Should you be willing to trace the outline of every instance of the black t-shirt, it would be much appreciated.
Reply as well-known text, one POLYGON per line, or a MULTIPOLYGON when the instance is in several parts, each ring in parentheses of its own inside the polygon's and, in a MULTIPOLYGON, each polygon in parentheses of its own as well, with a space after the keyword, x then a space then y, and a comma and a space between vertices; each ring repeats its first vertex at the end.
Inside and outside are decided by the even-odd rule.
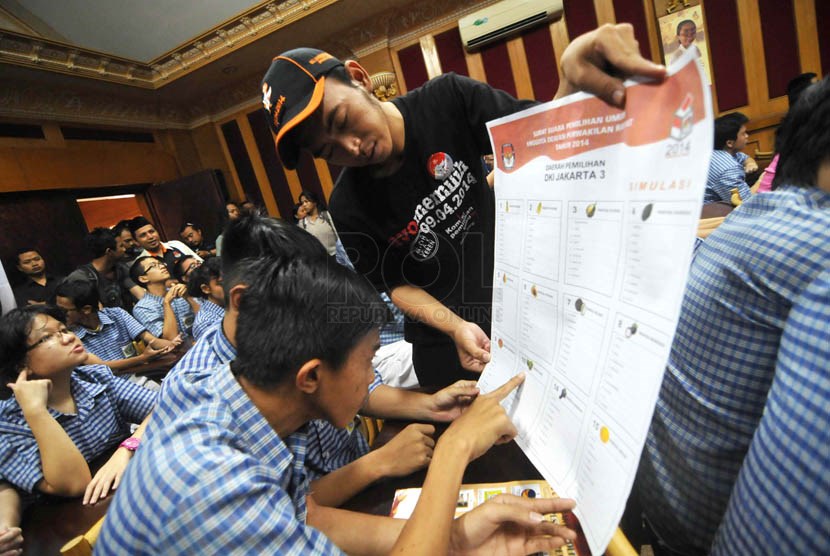
POLYGON ((51 303, 54 296, 54 291, 63 278, 62 276, 56 276, 46 273, 46 284, 42 286, 27 276, 23 283, 13 288, 13 291, 17 306, 22 308, 28 305, 30 301, 38 303, 51 303))
MULTIPOLYGON (((491 152, 486 122, 534 105, 533 101, 520 101, 483 83, 450 73, 431 80, 421 87, 393 101, 403 116, 405 127, 404 164, 393 176, 374 178, 372 168, 345 168, 331 196, 329 209, 341 239, 358 272, 364 274, 379 289, 387 291, 406 283, 422 288, 464 319, 476 323, 489 333, 492 292, 494 221, 494 196, 487 184, 481 156, 491 152)), ((407 319, 406 338, 413 343, 448 341, 447 337, 429 326, 407 319)))

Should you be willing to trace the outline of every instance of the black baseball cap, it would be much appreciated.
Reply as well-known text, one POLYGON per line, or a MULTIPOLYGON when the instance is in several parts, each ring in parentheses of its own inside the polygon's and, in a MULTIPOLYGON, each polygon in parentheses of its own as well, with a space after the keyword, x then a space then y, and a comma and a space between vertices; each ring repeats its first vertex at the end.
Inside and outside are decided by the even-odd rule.
POLYGON ((299 48, 285 52, 274 58, 261 84, 263 95, 262 102, 269 115, 269 123, 276 136, 276 144, 278 152, 284 166, 290 169, 296 168, 299 155, 299 148, 292 140, 283 140, 286 134, 311 115, 320 105, 323 98, 325 75, 343 63, 327 52, 310 48, 299 48))

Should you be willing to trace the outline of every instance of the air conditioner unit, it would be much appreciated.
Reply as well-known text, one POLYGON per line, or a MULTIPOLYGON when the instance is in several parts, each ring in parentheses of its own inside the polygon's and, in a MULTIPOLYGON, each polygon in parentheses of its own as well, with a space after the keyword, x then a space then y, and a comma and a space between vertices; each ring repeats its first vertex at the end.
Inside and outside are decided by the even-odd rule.
POLYGON ((460 34, 465 47, 469 51, 517 33, 526 28, 560 17, 563 11, 563 0, 504 0, 459 19, 460 34))

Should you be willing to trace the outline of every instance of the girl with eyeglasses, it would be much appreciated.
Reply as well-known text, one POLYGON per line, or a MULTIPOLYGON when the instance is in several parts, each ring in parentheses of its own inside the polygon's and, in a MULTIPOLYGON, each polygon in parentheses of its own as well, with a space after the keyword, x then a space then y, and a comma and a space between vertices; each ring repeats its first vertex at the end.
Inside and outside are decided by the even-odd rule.
POLYGON ((13 310, 0 319, 0 373, 12 395, 0 402, 0 538, 2 549, 4 527, 14 528, 18 523, 9 523, 9 516, 19 517, 18 508, 8 507, 17 501, 15 492, 27 503, 40 494, 72 497, 83 495, 83 504, 93 504, 117 487, 124 470, 139 442, 155 402, 155 396, 152 391, 117 377, 105 365, 86 365, 88 355, 81 341, 66 327, 61 309, 51 306, 32 306, 13 310), (93 477, 88 464, 114 447, 119 447, 93 477), (131 423, 142 423, 131 437, 131 423))

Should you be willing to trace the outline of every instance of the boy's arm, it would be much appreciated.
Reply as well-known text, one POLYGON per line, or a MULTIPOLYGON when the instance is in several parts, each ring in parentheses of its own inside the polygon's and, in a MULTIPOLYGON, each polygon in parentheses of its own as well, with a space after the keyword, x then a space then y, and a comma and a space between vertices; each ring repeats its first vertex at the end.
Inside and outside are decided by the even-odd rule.
POLYGON ((47 400, 51 381, 46 379, 28 380, 29 369, 23 369, 14 383, 9 384, 37 443, 40 458, 43 477, 34 487, 45 494, 65 496, 77 496, 81 494, 91 478, 89 467, 82 454, 67 433, 48 411, 47 400))
POLYGON ((365 404, 360 413, 386 419, 408 419, 441 422, 451 421, 460 415, 479 393, 475 381, 459 381, 433 394, 428 394, 381 384, 371 392, 365 404))
MULTIPOLYGON (((119 446, 110 458, 98 471, 88 484, 84 493, 83 504, 93 504, 106 497, 111 490, 115 490, 118 486, 128 463, 134 454, 134 450, 130 450, 119 446)), ((130 437, 140 441, 151 417, 153 412, 150 412, 130 437)))
POLYGON ((432 438, 434 426, 422 424, 411 424, 382 447, 363 456, 343 467, 321 477, 313 482, 311 486, 315 501, 324 506, 337 507, 376 481, 386 477, 405 476, 428 465, 433 452, 434 442, 432 438))
POLYGON ((19 553, 18 551, 22 546, 23 540, 21 527, 19 527, 21 518, 20 497, 16 489, 7 483, 0 481, 0 556, 5 556, 19 553))
POLYGON ((178 322, 172 306, 172 301, 177 297, 182 297, 186 287, 182 284, 176 284, 169 289, 165 295, 163 303, 163 325, 161 337, 165 339, 172 340, 182 332, 178 327, 178 322))

